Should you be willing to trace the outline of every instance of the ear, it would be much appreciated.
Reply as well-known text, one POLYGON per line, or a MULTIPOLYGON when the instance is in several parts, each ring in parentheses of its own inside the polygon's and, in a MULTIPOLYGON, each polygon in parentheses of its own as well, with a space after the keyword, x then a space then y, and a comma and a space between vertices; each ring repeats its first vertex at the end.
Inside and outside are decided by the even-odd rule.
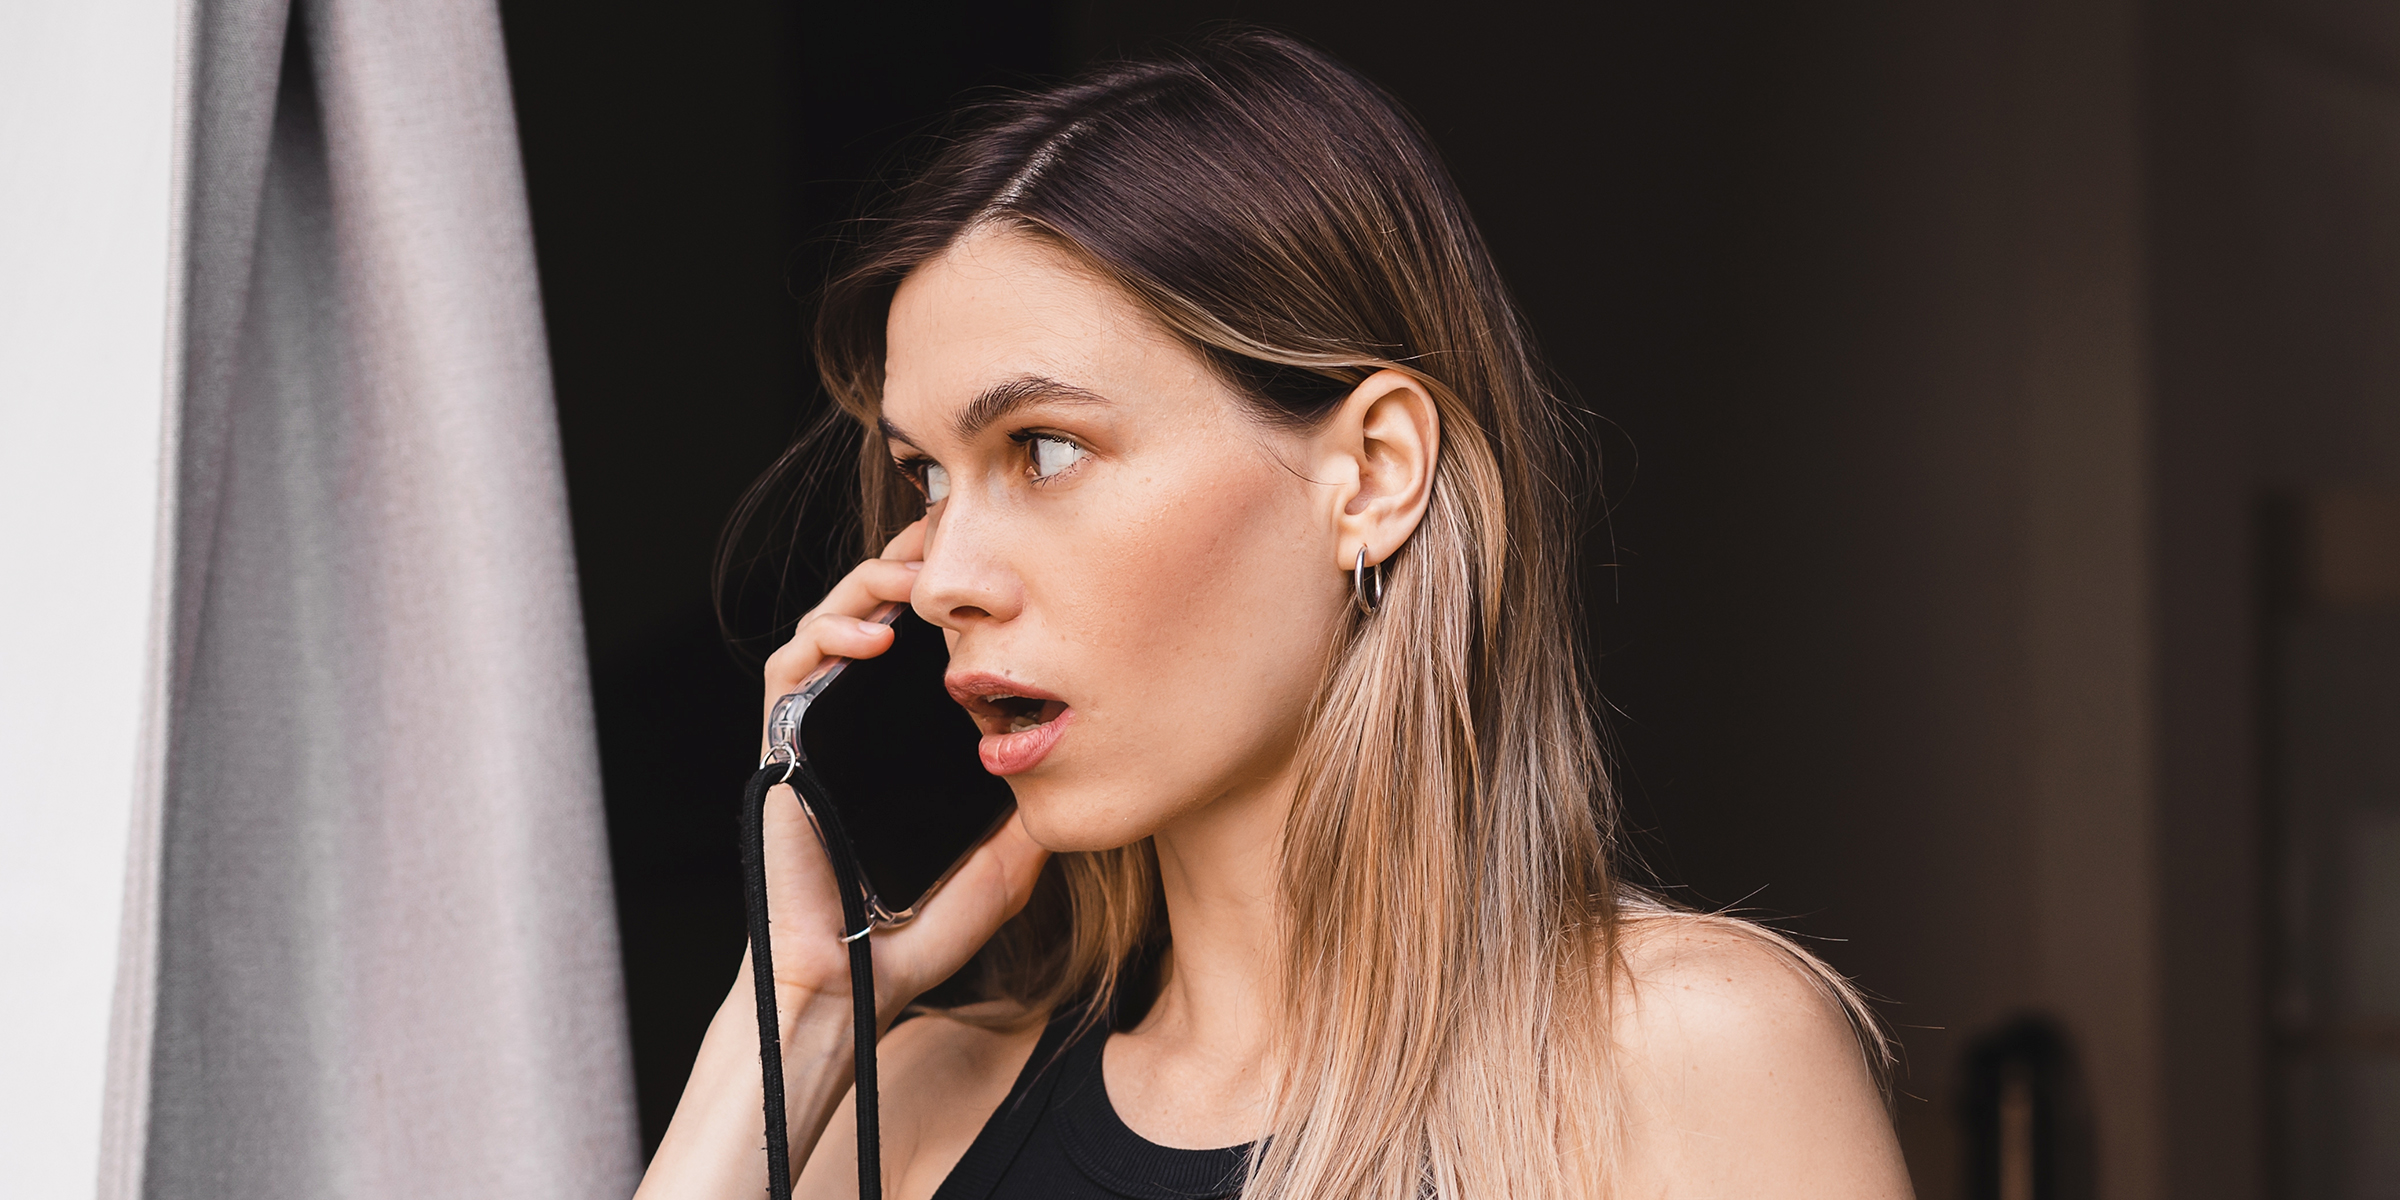
POLYGON ((1384 369, 1362 381, 1316 435, 1320 479, 1330 482, 1328 524, 1337 568, 1351 570, 1363 545, 1368 565, 1380 564, 1411 537, 1426 511, 1439 447, 1439 417, 1435 401, 1420 380, 1400 370, 1384 369))

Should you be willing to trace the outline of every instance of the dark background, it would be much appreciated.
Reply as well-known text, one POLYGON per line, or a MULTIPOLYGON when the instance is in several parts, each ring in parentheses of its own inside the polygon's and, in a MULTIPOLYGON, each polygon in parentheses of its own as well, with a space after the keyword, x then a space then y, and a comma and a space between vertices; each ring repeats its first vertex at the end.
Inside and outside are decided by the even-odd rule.
MULTIPOLYGON (((1448 154, 1555 366, 1615 428, 1604 439, 1608 492, 1624 500, 1587 555, 1608 696, 1634 716, 1614 731, 1630 747, 1660 742, 1653 729, 1699 727, 1670 713, 1708 686, 1674 671, 1660 624, 1674 595, 1662 574, 1707 571, 1703 560, 1668 561, 1669 547, 1707 544, 1666 533, 1661 522, 1688 507, 1652 499, 1696 484, 1693 460, 1672 450, 1723 362, 1707 333, 1732 219, 1722 125, 1744 94, 1696 84, 1737 73, 1710 20, 1629 13, 1546 18, 1540 39, 1506 22, 1480 23, 1434 39, 1385 5, 1255 14, 1198 6, 1106 14, 1058 4, 726 5, 706 18, 600 5, 504 4, 553 348, 597 698, 646 1133, 654 1144, 741 942, 730 805, 755 742, 756 658, 725 651, 711 610, 709 549, 738 495, 795 435, 819 401, 805 344, 806 293, 827 262, 822 236, 851 212, 898 147, 976 87, 1024 85, 1229 15, 1265 16, 1346 56, 1408 101, 1448 154), (1491 69, 1449 70, 1449 58, 1511 64, 1502 90, 1491 69)), ((1671 752, 1639 755, 1644 777, 1626 782, 1647 827, 1697 763, 1671 752)), ((1699 897, 1734 901, 1756 890, 1737 870, 1695 882, 1699 897)), ((750 592, 745 633, 765 626, 764 587, 750 592)), ((1651 839, 1662 873, 1683 882, 1665 839, 1651 839)), ((1811 551, 1791 546, 1776 557, 1801 574, 1811 551)), ((1808 901, 1769 895, 1754 899, 1785 910, 1808 901)), ((795 578, 792 592, 812 599, 818 584, 795 578)), ((1695 579, 1683 599, 1713 593, 1695 579)))
MULTIPOLYGON (((1001 3, 633 5, 616 0, 503 0, 564 436, 598 713, 644 1132, 653 1147, 741 952, 732 801, 757 740, 756 661, 726 649, 711 604, 712 546, 734 502, 816 410, 803 300, 826 262, 822 240, 897 146, 973 88, 1025 84, 1228 17, 1268 23, 1321 44, 1395 92, 1432 131, 1555 367, 1602 420, 1606 513, 1584 548, 1590 630, 1639 848, 1660 880, 1693 902, 1773 915, 1882 998, 1904 1046, 1895 1112, 1921 1196, 1962 1195, 1959 1072, 1974 1039, 2023 1010, 2059 1003, 2091 1066, 2108 1195, 2257 1196, 2267 1171, 2254 693, 2255 500, 2329 478, 2400 477, 2400 435, 2362 444, 2258 398, 2279 348, 2250 332, 2262 221, 2243 198, 2246 54, 2338 55, 2387 84, 2400 76, 2390 23, 2308 25, 2340 4, 1776 3, 1001 3), (2134 645, 2133 789, 2108 800, 2133 831, 2086 838, 2128 864, 2122 889, 2079 890, 2045 781, 2080 717, 2108 707, 2042 639, 2083 616, 2054 602, 2121 563, 2130 584, 2109 645, 2134 645), (2074 308, 2115 283, 2125 304, 2092 309, 2126 363, 2138 428, 2061 483, 2050 380, 2083 378, 2074 308), (2050 548, 2121 469, 2132 527, 2125 553, 2061 566, 2050 548), (2052 943, 2085 919, 2138 931, 2131 962, 2080 964, 2052 943)), ((740 593, 743 632, 766 632, 771 586, 740 593)), ((839 519, 821 506, 798 541, 821 548, 839 519)), ((2382 392, 2321 388, 2333 409, 2382 392)))

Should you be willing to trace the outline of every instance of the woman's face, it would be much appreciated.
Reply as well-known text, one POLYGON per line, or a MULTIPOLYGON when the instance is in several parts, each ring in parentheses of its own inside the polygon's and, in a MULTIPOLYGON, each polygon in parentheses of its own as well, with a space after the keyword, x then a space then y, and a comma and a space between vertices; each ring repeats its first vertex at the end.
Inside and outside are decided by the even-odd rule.
POLYGON ((950 635, 949 687, 982 726, 985 767, 1009 778, 1033 838, 1056 851, 1123 846, 1223 797, 1258 794, 1285 769, 1349 592, 1336 544, 1341 496, 1311 476, 1318 457, 1310 436, 1275 432, 1244 412, 1244 401, 1129 297, 1047 244, 1016 232, 980 231, 912 273, 898 289, 889 314, 883 418, 894 459, 928 491, 928 537, 912 605, 950 635))

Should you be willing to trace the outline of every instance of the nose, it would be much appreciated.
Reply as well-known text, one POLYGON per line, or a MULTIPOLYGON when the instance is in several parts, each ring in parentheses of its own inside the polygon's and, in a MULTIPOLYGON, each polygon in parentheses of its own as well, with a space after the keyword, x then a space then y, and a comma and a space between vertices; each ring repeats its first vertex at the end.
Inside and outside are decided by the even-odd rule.
POLYGON ((1023 599, 1018 579, 998 549, 1007 544, 996 527, 998 515, 954 492, 937 517, 928 520, 923 563, 912 590, 911 604, 923 619, 943 628, 961 633, 976 625, 1005 622, 1018 616, 1023 599))

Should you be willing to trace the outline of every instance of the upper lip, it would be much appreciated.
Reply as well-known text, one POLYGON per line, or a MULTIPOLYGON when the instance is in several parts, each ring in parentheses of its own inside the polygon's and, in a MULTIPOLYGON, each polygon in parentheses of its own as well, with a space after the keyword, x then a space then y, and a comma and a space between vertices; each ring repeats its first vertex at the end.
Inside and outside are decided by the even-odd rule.
POLYGON ((952 698, 979 718, 1005 719, 1008 714, 993 702, 996 698, 1011 697, 1031 700, 1064 702, 1063 697, 1031 684, 988 671, 953 671, 945 674, 944 683, 952 698))

